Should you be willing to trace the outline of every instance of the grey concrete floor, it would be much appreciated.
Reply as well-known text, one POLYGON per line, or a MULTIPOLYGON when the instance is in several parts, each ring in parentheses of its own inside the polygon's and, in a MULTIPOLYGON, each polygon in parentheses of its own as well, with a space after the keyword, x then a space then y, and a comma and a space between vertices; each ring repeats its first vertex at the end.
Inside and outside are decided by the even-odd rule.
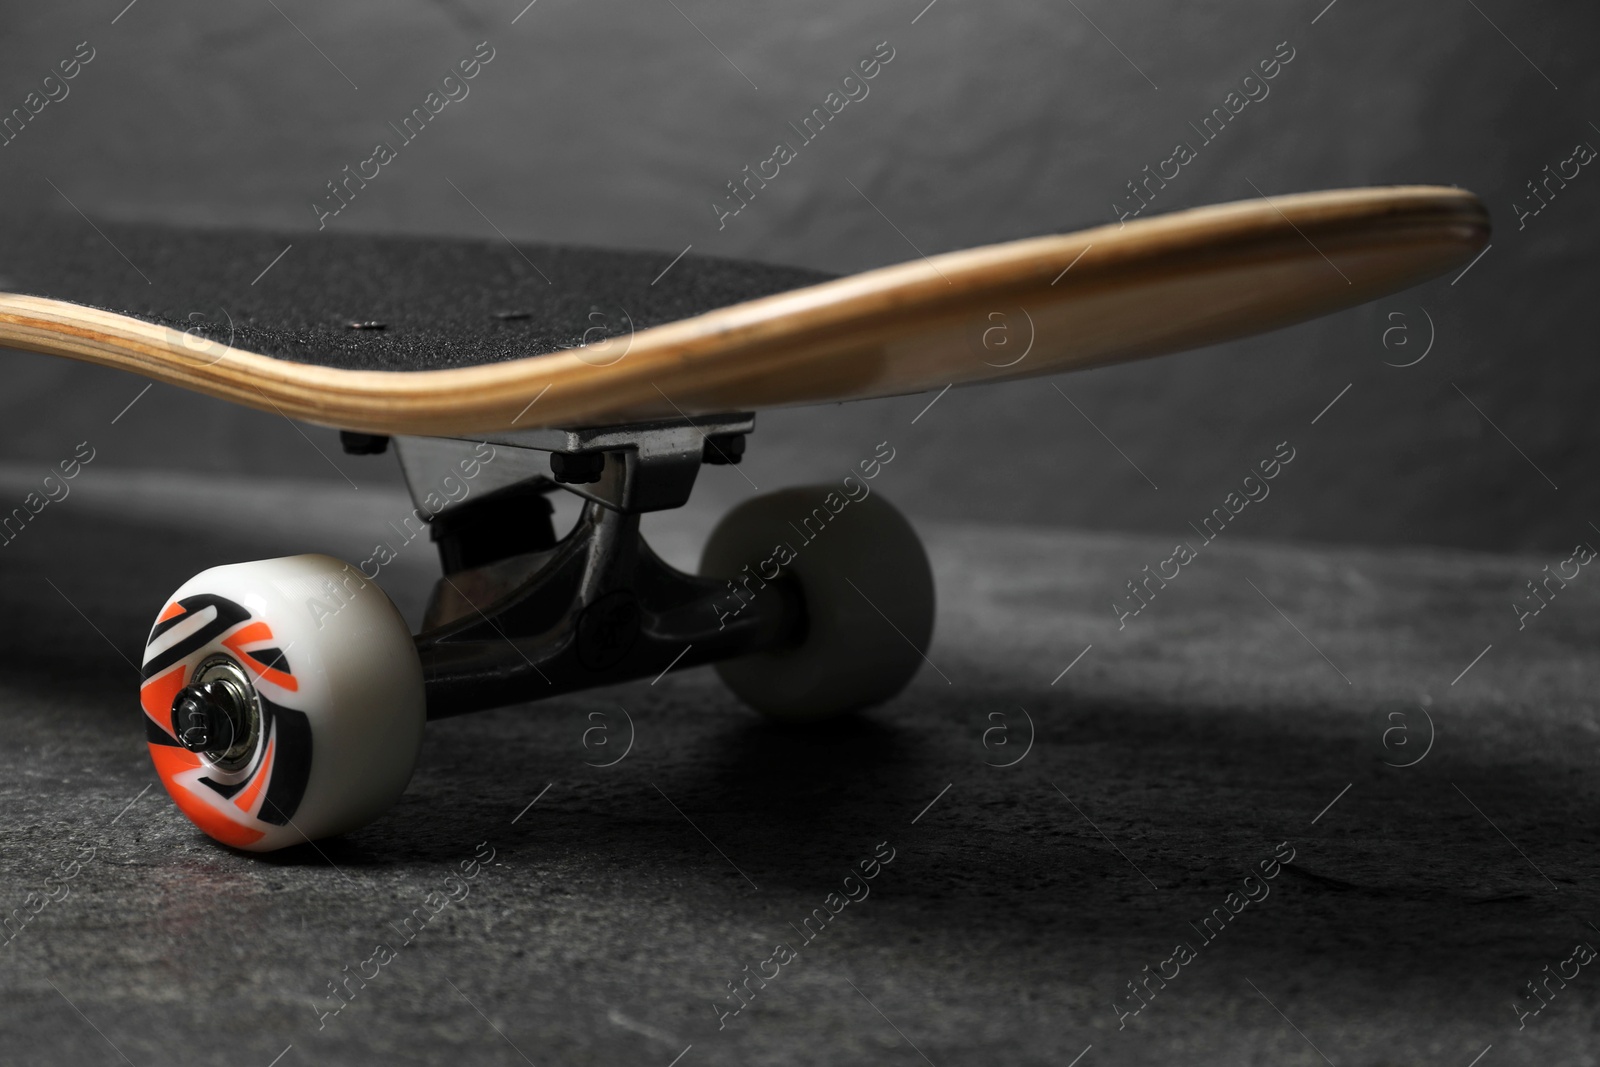
MULTIPOLYGON (((390 491, 90 472, 0 554, 0 917, 40 892, 54 896, 0 948, 0 1063, 260 1065, 313 1063, 756 1064, 1429 1064, 1594 1063, 1598 975, 1585 967, 1518 1029, 1516 991, 1600 937, 1596 893, 1597 597, 1586 573, 1519 632, 1510 601, 1551 558, 1287 547, 1222 537, 1120 632, 1109 605, 1127 577, 1171 553, 1162 540, 951 524, 923 525, 942 593, 931 666, 892 704, 841 723, 803 730, 775 727, 742 710, 707 669, 431 725, 411 790, 389 814, 351 836, 262 858, 218 848, 188 825, 160 792, 144 751, 132 660, 161 598, 197 568, 310 549, 355 557, 403 500, 390 491), (862 860, 893 849, 893 861, 808 944, 796 929, 862 860), (1195 929, 1264 859, 1293 855, 1210 943, 1195 929), (722 1029, 717 1006, 782 943, 796 954, 722 1029), (379 943, 400 947, 339 1014, 325 1016, 329 983, 361 968, 379 943), (1163 967, 1181 941, 1195 954, 1134 1016, 1127 983, 1163 967), (413 910, 465 884, 408 945, 396 931, 413 910), (583 744, 596 712, 607 715, 614 748, 583 744), (467 884, 446 880, 490 849, 493 856, 467 884)), ((713 515, 693 510, 651 522, 666 555, 687 566, 713 515)), ((414 619, 432 576, 431 550, 421 546, 395 566, 387 588, 414 619)), ((25 492, 31 472, 5 468, 0 491, 25 492)))

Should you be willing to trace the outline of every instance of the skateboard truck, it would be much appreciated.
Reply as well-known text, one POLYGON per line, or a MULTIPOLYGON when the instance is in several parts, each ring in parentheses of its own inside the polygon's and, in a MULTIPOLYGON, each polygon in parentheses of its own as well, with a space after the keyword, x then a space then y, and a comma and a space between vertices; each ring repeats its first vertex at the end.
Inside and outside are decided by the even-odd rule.
POLYGON ((730 616, 730 581, 682 573, 660 560, 640 535, 639 515, 685 504, 703 461, 730 462, 743 452, 743 435, 753 429, 753 415, 743 414, 699 420, 673 420, 641 425, 489 435, 486 442, 398 436, 395 443, 408 486, 420 507, 437 485, 476 464, 491 492, 448 505, 431 519, 444 574, 436 584, 416 646, 423 667, 428 718, 442 718, 782 647, 802 639, 806 622, 799 594, 779 580, 730 616), (564 539, 555 540, 546 493, 559 487, 586 499, 581 517, 564 539), (547 452, 554 481, 537 472, 539 452, 547 452), (482 459, 482 443, 496 446, 491 460, 482 459))

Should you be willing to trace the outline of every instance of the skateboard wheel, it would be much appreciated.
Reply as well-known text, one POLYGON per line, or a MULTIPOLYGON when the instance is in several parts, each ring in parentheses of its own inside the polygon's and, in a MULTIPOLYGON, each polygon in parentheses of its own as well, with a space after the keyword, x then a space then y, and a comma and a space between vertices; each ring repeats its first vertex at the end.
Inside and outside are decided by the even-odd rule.
POLYGON ((932 635, 935 601, 933 577, 926 553, 913 527, 898 510, 877 494, 852 501, 836 485, 790 488, 748 500, 730 511, 712 532, 703 552, 700 570, 704 576, 739 579, 738 588, 762 596, 761 581, 746 580, 752 575, 772 581, 775 570, 798 587, 806 616, 804 635, 798 646, 724 661, 715 666, 727 686, 752 708, 774 718, 795 721, 821 719, 884 702, 903 690, 921 666, 932 635))
POLYGON ((146 642, 141 695, 150 753, 163 785, 186 816, 212 839, 249 851, 268 851, 353 830, 378 816, 402 795, 416 763, 426 716, 421 664, 407 626, 385 593, 353 567, 327 556, 301 555, 212 568, 185 582, 163 608, 146 642))

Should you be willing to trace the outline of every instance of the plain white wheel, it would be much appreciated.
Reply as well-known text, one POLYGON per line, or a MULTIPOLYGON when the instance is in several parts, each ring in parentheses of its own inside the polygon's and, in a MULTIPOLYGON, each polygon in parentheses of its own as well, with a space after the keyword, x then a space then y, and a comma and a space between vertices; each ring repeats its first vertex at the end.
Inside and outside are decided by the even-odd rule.
POLYGON ((389 808, 404 791, 416 763, 425 719, 423 672, 408 627, 385 593, 353 567, 325 555, 301 555, 212 568, 186 581, 166 604, 147 640, 141 694, 150 752, 160 779, 183 813, 204 832, 222 843, 253 851, 268 851, 353 830, 389 808))
POLYGON ((734 580, 726 604, 764 595, 763 583, 787 579, 799 588, 807 621, 801 645, 777 652, 760 653, 721 662, 715 668, 731 690, 754 709, 775 718, 796 721, 821 719, 881 703, 901 692, 921 666, 932 635, 935 601, 933 576, 922 543, 906 518, 877 493, 854 500, 835 485, 790 488, 745 501, 725 515, 703 548, 701 575, 734 580))

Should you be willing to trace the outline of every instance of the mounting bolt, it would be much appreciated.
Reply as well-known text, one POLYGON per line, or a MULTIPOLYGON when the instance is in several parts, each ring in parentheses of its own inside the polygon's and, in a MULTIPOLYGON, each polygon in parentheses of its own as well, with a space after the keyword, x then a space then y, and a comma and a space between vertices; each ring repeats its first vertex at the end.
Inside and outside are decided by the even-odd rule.
POLYGON ((743 433, 709 435, 705 440, 703 452, 703 462, 713 465, 730 465, 739 463, 745 451, 746 441, 743 433))
POLYGON ((352 455, 374 455, 386 452, 390 440, 388 436, 351 431, 340 431, 340 440, 344 453, 352 455))
POLYGON ((551 452, 550 463, 553 476, 557 482, 565 484, 582 484, 599 482, 605 463, 605 454, 601 452, 579 453, 551 452))

